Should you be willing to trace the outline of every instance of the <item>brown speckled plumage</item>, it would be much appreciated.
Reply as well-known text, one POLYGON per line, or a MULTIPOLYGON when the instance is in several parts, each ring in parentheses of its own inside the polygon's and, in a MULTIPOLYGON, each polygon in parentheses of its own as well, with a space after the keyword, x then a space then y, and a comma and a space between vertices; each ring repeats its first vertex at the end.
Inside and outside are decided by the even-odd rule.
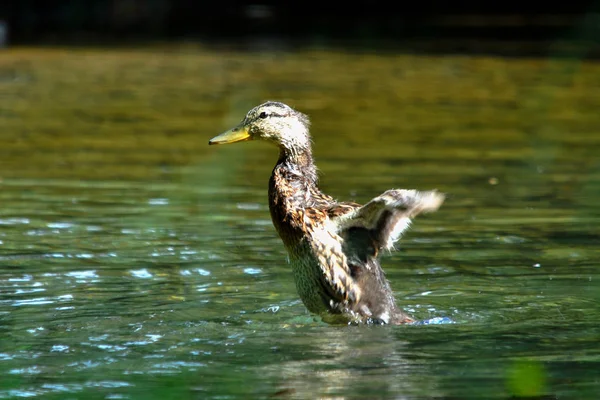
POLYGON ((445 198, 436 191, 422 192, 414 190, 389 190, 362 206, 356 203, 338 202, 318 189, 316 169, 312 157, 308 117, 284 104, 277 102, 267 102, 251 110, 236 128, 212 139, 209 144, 229 143, 246 140, 260 139, 272 142, 280 148, 280 155, 269 182, 269 205, 273 223, 289 254, 298 293, 307 308, 329 322, 355 322, 400 324, 414 321, 411 317, 397 307, 391 288, 379 263, 378 256, 382 249, 392 249, 394 243, 408 226, 411 218, 422 212, 436 211, 445 198))

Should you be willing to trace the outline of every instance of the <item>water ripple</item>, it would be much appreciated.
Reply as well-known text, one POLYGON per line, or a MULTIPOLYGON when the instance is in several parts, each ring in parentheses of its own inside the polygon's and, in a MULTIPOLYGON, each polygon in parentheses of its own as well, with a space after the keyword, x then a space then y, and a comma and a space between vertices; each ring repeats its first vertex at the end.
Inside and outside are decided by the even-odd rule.
POLYGON ((53 345, 50 351, 53 352, 65 352, 69 350, 69 346, 65 345, 53 345))
POLYGON ((97 274, 96 270, 90 270, 88 271, 73 271, 66 273, 65 272, 65 276, 75 278, 79 280, 87 280, 92 279, 99 278, 98 274, 97 274))
POLYGON ((13 277, 8 279, 9 282, 24 282, 31 281, 33 277, 30 275, 26 274, 21 277, 13 277))
POLYGON ((18 368, 9 370, 9 374, 20 375, 36 375, 41 373, 42 371, 40 367, 36 365, 32 366, 23 368, 18 368))
MULTIPOLYGON (((15 397, 25 397, 23 398, 30 397, 34 397, 38 396, 39 393, 34 391, 26 390, 20 390, 14 389, 8 391, 8 398, 15 397)), ((1 393, 3 392, 0 392, 0 396, 4 397, 1 393)))
POLYGON ((158 341, 162 336, 163 335, 153 334, 146 334, 148 335, 144 335, 148 338, 148 340, 144 340, 132 341, 124 343, 125 346, 142 346, 154 343, 158 341))
POLYGON ((260 268, 246 267, 248 268, 244 268, 243 272, 246 274, 253 275, 257 275, 262 273, 262 271, 260 268))
POLYGON ((166 198, 153 198, 155 199, 150 199, 148 200, 148 204, 153 205, 167 205, 169 204, 169 200, 166 198))
POLYGON ((52 300, 44 297, 40 297, 40 298, 27 299, 19 300, 15 300, 12 304, 12 305, 17 307, 21 306, 30 305, 39 305, 52 304, 56 300, 52 300))
POLYGON ((103 381, 89 381, 85 383, 85 386, 90 387, 112 388, 119 388, 132 386, 132 384, 128 382, 120 381, 112 381, 107 380, 103 381))
POLYGON ((75 226, 73 223, 63 222, 55 222, 51 223, 47 223, 46 225, 48 228, 55 229, 66 229, 71 228, 75 226))
POLYGON ((208 276, 212 273, 210 271, 200 268, 196 268, 195 270, 199 275, 204 276, 208 276))
POLYGON ((153 276, 148 270, 144 268, 145 269, 133 270, 130 271, 131 275, 132 275, 137 278, 148 279, 153 277, 153 276))
POLYGON ((149 371, 152 373, 171 373, 178 372, 182 369, 186 369, 192 371, 196 370, 199 368, 205 367, 208 365, 200 362, 184 361, 173 361, 171 362, 167 362, 156 364, 152 367, 154 368, 149 371))
POLYGON ((43 305, 52 304, 56 302, 64 302, 73 300, 73 296, 69 294, 64 295, 59 295, 53 298, 47 297, 42 297, 27 299, 21 299, 13 301, 12 305, 16 307, 31 305, 43 305))
POLYGON ((51 392, 72 392, 81 391, 83 387, 82 385, 78 384, 62 384, 48 383, 44 383, 40 388, 45 389, 51 392))
POLYGON ((14 218, 8 218, 0 219, 0 225, 16 225, 29 224, 30 220, 27 218, 20 218, 16 217, 14 218))

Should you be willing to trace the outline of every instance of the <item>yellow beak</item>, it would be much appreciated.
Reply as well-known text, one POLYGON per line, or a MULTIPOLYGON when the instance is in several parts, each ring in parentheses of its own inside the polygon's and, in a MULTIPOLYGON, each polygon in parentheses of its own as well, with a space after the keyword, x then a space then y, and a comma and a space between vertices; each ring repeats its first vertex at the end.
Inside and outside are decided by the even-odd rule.
POLYGON ((234 143, 237 142, 251 140, 251 136, 246 127, 238 126, 219 135, 209 140, 209 145, 234 143))

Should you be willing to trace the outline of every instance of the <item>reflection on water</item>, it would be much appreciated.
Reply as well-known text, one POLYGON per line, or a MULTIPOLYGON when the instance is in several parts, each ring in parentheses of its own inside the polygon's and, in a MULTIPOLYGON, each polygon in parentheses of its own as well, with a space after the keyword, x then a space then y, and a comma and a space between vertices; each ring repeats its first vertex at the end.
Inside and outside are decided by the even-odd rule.
POLYGON ((105 398, 248 398, 365 398, 464 397, 509 398, 512 394, 591 398, 598 390, 599 353, 597 347, 600 294, 598 267, 600 168, 599 66, 583 62, 454 57, 426 57, 315 52, 270 55, 213 53, 186 50, 163 52, 12 50, 0 60, 2 137, 0 187, 0 398, 81 396, 97 392, 105 398), (338 198, 363 202, 391 187, 438 188, 449 196, 440 212, 419 219, 396 252, 382 261, 400 304, 419 319, 452 324, 393 327, 332 327, 315 320, 299 302, 281 243, 272 228, 266 202, 266 185, 277 151, 264 143, 244 143, 216 150, 207 146, 207 139, 238 121, 249 107, 269 98, 289 102, 312 116, 315 153, 322 175, 322 188, 338 198))

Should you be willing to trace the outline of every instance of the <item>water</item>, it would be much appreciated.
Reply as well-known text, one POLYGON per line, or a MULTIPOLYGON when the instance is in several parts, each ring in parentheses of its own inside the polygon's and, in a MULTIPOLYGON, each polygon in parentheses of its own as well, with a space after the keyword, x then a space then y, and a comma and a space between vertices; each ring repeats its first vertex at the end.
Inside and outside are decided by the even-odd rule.
POLYGON ((0 155, 0 398, 270 398, 500 398, 542 396, 553 398, 596 398, 600 388, 600 284, 599 261, 600 125, 600 66, 588 62, 454 57, 382 56, 321 51, 277 54, 241 54, 186 48, 123 51, 11 49, 0 58, 2 144, 0 155), (263 142, 208 148, 207 140, 237 122, 250 107, 266 99, 284 100, 312 116, 315 149, 323 189, 337 198, 364 202, 389 188, 436 188, 449 194, 440 212, 418 218, 397 252, 384 257, 383 264, 400 304, 418 319, 453 323, 393 327, 329 326, 310 316, 298 299, 281 244, 271 224, 266 201, 267 182, 277 151, 263 142))

